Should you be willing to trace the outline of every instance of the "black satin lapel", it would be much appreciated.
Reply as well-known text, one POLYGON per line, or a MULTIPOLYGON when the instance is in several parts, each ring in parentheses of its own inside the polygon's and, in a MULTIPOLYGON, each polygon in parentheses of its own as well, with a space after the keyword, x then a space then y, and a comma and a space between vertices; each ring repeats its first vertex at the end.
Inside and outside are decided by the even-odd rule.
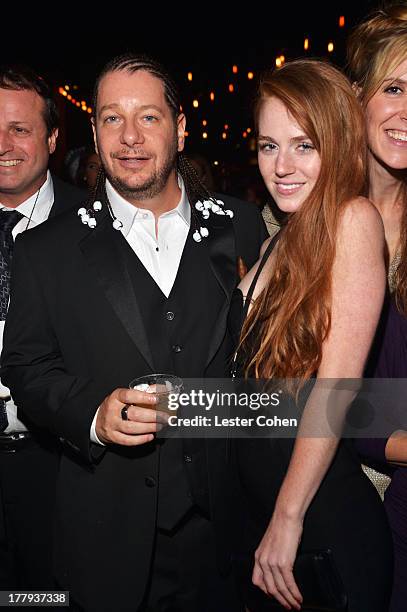
POLYGON ((238 282, 235 238, 233 228, 233 224, 230 217, 221 215, 213 215, 211 223, 207 225, 209 230, 208 242, 210 264, 215 275, 225 294, 225 301, 219 315, 214 328, 209 348, 206 365, 208 365, 212 359, 224 338, 228 313, 232 294, 238 282))
POLYGON ((110 217, 106 217, 99 221, 97 228, 93 230, 81 241, 80 246, 88 264, 92 269, 108 300, 129 335, 149 365, 154 370, 152 357, 146 333, 131 280, 123 256, 119 241, 123 238, 120 232, 112 228, 110 217))
POLYGON ((229 301, 224 304, 220 313, 217 319, 212 335, 205 367, 207 367, 212 360, 216 353, 225 335, 226 326, 227 322, 227 317, 229 310, 229 301))
POLYGON ((237 283, 237 260, 233 224, 230 218, 226 215, 213 215, 210 223, 208 223, 209 235, 207 239, 209 243, 208 245, 210 262, 212 269, 217 279, 229 300, 237 283))

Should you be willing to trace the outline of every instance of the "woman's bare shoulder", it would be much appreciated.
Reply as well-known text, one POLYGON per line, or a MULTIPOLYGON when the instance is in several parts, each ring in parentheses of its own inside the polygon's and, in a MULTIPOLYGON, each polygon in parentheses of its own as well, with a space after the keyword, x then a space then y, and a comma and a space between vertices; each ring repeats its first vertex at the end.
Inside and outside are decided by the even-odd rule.
POLYGON ((373 231, 383 232, 383 223, 379 212, 372 202, 364 196, 359 196, 347 202, 340 220, 339 229, 343 231, 343 229, 360 231, 361 228, 373 231))
POLYGON ((262 245, 260 251, 260 259, 261 259, 269 245, 272 239, 271 235, 270 237, 265 240, 262 245))
MULTIPOLYGON (((255 264, 248 272, 241 281, 239 286, 245 298, 254 279, 264 254, 266 250, 269 245, 272 238, 266 239, 261 247, 258 261, 255 264)), ((267 275, 269 262, 266 262, 264 267, 256 284, 253 295, 254 300, 264 287, 265 281, 267 275)))
POLYGON ((339 222, 336 243, 339 248, 342 246, 349 251, 356 250, 362 254, 363 251, 373 251, 382 252, 384 247, 384 226, 380 214, 371 201, 364 197, 360 196, 349 201, 346 205, 344 209, 339 222))

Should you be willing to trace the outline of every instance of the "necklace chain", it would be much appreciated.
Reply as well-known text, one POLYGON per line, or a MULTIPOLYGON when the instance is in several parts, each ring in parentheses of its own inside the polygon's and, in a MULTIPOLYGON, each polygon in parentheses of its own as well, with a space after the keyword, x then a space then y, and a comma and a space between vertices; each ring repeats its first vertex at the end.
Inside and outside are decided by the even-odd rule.
POLYGON ((33 213, 37 203, 41 189, 41 187, 40 187, 37 192, 34 203, 29 216, 25 229, 25 231, 27 230, 31 222, 33 213))

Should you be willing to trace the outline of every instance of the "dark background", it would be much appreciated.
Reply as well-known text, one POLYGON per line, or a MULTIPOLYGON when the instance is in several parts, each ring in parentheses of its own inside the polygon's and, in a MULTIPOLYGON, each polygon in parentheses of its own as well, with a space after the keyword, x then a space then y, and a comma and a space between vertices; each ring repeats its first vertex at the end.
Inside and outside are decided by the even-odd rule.
POLYGON ((219 3, 217 8, 204 3, 194 3, 185 8, 174 4, 166 13, 150 0, 148 4, 119 4, 116 0, 115 4, 97 5, 65 4, 58 17, 47 9, 38 6, 32 19, 24 13, 24 21, 19 20, 16 7, 11 17, 3 16, 3 28, 1 60, 29 63, 54 87, 61 115, 61 128, 58 148, 53 160, 54 169, 63 174, 63 163, 68 151, 79 147, 91 145, 90 114, 81 110, 57 93, 59 88, 69 84, 71 94, 79 101, 85 100, 90 106, 95 77, 106 62, 116 55, 130 50, 144 52, 154 56, 168 67, 180 86, 183 109, 187 117, 187 152, 200 152, 208 159, 223 188, 231 188, 226 176, 233 176, 234 191, 238 193, 242 167, 257 182, 251 103, 256 89, 256 79, 263 69, 274 66, 276 57, 283 54, 287 60, 302 56, 328 58, 339 67, 345 67, 345 40, 353 26, 378 5, 377 1, 367 0, 319 2, 270 2, 265 5, 247 2, 244 10, 219 3), (303 46, 305 36, 310 39, 310 49, 305 53, 303 46), (336 46, 333 53, 326 52, 329 40, 336 46), (339 28, 338 22, 341 15, 345 16, 345 27, 339 28), (225 124, 229 125, 226 140, 221 139, 225 124), (199 109, 192 108, 192 99, 199 99, 199 109), (256 78, 248 81, 246 73, 252 70, 256 78), (215 91, 215 102, 209 100, 209 91, 215 91), (228 91, 229 82, 234 84, 234 94, 228 91), (232 65, 238 65, 238 74, 233 74, 232 65), (193 73, 192 83, 187 80, 189 70, 193 73), (84 17, 86 10, 91 10, 92 18, 84 17), (201 137, 204 130, 209 134, 206 140, 201 137), (245 138, 243 134, 248 128, 252 130, 245 138), (206 128, 201 125, 204 119, 208 122, 206 128))

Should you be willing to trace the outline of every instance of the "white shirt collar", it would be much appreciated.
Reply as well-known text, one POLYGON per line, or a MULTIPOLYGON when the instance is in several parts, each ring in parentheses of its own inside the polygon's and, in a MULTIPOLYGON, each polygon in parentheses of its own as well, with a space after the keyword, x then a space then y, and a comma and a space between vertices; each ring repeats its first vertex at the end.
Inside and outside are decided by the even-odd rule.
MULTIPOLYGON (((49 212, 54 200, 54 191, 50 172, 48 170, 46 180, 40 188, 39 192, 37 191, 26 200, 12 210, 18 211, 28 219, 31 219, 34 225, 40 224, 47 219, 49 212)), ((1 209, 9 209, 9 207, 3 206, 0 201, 1 209)))
MULTIPOLYGON (((149 218, 152 214, 151 211, 136 207, 126 200, 118 193, 106 178, 106 192, 114 214, 123 224, 122 232, 125 237, 128 235, 135 220, 142 214, 147 214, 149 218)), ((178 174, 178 183, 181 190, 181 195, 179 203, 175 208, 160 215, 160 219, 175 215, 179 215, 189 228, 191 220, 191 211, 184 184, 182 177, 178 174)))

